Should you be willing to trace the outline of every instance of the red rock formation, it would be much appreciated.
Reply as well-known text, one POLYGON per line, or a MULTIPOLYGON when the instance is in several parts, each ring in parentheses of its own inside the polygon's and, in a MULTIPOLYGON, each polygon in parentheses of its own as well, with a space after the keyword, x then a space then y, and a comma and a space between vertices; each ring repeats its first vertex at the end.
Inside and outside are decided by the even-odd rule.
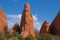
POLYGON ((12 26, 14 27, 10 30, 9 31, 11 34, 15 32, 19 32, 18 33, 20 32, 20 28, 18 23, 16 23, 12 26))
POLYGON ((41 29, 39 34, 46 34, 50 31, 48 31, 49 27, 49 22, 46 20, 42 25, 41 29))
POLYGON ((20 32, 20 28, 18 23, 15 23, 13 27, 14 32, 18 32, 19 33, 20 32))
POLYGON ((5 27, 7 27, 7 25, 6 16, 2 10, 1 6, 0 9, 0 32, 3 32, 5 27))
POLYGON ((34 31, 33 22, 33 18, 31 14, 30 13, 30 6, 27 2, 24 6, 24 8, 21 19, 20 29, 20 33, 23 37, 27 37, 28 35, 32 35, 34 37, 35 36, 34 31))
POLYGON ((60 37, 60 9, 57 15, 53 21, 52 22, 49 28, 49 33, 53 34, 54 35, 59 35, 60 37))

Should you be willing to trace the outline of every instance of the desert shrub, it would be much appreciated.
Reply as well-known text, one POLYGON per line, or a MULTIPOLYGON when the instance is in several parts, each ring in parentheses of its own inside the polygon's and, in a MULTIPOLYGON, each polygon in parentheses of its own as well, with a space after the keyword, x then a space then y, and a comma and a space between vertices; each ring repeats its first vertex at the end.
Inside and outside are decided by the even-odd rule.
POLYGON ((20 35, 18 32, 14 32, 13 34, 15 37, 19 37, 20 35))
POLYGON ((5 35, 6 38, 10 38, 13 37, 13 34, 8 33, 6 34, 5 35))
POLYGON ((6 33, 7 35, 8 31, 8 27, 6 25, 4 28, 4 33, 6 33))
POLYGON ((21 35, 17 38, 20 40, 25 40, 21 35))
POLYGON ((0 40, 7 40, 7 38, 6 38, 4 33, 0 33, 0 40))
POLYGON ((30 35, 29 36, 24 39, 26 40, 35 40, 35 38, 30 35))
POLYGON ((13 34, 15 38, 16 37, 20 40, 24 40, 24 39, 18 32, 14 32, 13 34))
POLYGON ((49 34, 41 34, 43 35, 38 35, 36 36, 37 40, 60 40, 60 37, 49 34))
POLYGON ((36 37, 35 38, 30 35, 28 37, 24 38, 17 32, 10 34, 9 32, 7 33, 0 33, 0 40, 60 40, 60 36, 59 36, 48 34, 36 35, 36 37))

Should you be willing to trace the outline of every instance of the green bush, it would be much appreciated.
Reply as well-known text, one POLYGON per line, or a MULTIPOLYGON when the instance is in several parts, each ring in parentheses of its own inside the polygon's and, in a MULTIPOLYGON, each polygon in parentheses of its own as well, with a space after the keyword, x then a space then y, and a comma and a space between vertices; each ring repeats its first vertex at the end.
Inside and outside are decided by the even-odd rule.
POLYGON ((24 39, 26 40, 35 40, 35 38, 30 35, 29 36, 24 39))
POLYGON ((16 32, 12 34, 11 35, 8 31, 8 33, 0 33, 0 40, 60 40, 60 37, 55 35, 48 34, 36 35, 36 37, 35 38, 30 35, 28 37, 24 38, 18 33, 16 32))
POLYGON ((60 40, 60 37, 49 34, 41 34, 43 35, 38 35, 36 36, 37 40, 60 40))

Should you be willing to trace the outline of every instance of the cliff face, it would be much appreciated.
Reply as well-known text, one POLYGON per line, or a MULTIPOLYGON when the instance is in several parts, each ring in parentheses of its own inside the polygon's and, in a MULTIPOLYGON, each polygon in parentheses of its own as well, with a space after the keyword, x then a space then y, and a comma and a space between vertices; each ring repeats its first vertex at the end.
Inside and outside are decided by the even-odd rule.
POLYGON ((30 5, 28 3, 24 5, 24 9, 22 14, 20 27, 20 33, 23 37, 27 37, 28 35, 32 35, 34 37, 35 36, 34 31, 33 22, 33 18, 31 14, 30 13, 30 5))
POLYGON ((6 16, 2 10, 1 6, 0 9, 0 32, 3 32, 5 27, 7 27, 7 23, 6 16))
POLYGON ((46 19, 46 21, 43 22, 45 23, 43 23, 39 34, 46 34, 50 31, 48 31, 49 27, 49 23, 46 19))
POLYGON ((60 37, 60 9, 57 15, 53 21, 52 22, 49 28, 49 32, 54 35, 59 35, 60 37))

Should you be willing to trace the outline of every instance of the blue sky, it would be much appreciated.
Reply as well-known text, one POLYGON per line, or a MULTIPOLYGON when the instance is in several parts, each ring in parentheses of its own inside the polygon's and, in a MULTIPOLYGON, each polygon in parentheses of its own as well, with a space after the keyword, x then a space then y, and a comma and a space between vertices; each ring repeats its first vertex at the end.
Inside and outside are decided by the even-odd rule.
POLYGON ((35 28, 37 28, 38 29, 40 26, 45 20, 48 20, 50 24, 57 14, 60 8, 60 0, 0 0, 0 5, 7 16, 7 21, 8 21, 9 25, 11 27, 10 23, 13 24, 17 22, 17 23, 20 23, 20 21, 19 21, 20 19, 19 19, 21 16, 24 7, 24 5, 26 2, 29 2, 31 7, 31 14, 33 14, 33 17, 34 17, 34 26, 35 26, 35 28), (14 17, 16 17, 14 18, 14 17), (18 20, 17 19, 18 19, 18 20), (37 27, 38 27, 38 28, 37 27))

